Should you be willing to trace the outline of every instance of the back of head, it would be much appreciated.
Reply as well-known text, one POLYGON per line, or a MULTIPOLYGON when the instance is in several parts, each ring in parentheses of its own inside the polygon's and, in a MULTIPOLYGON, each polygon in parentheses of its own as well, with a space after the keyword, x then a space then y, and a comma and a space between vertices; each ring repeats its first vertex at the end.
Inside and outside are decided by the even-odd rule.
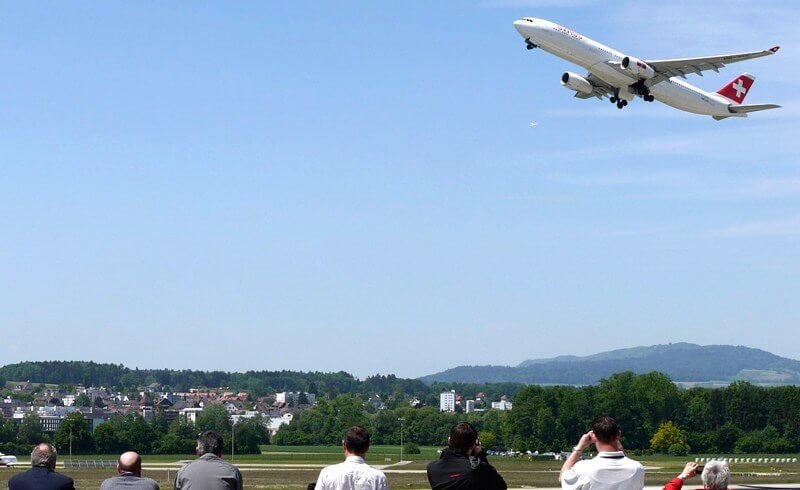
POLYGON ((616 440, 620 436, 621 432, 616 422, 613 418, 606 416, 602 416, 595 419, 592 424, 592 430, 596 438, 601 442, 606 444, 610 444, 616 440))
POLYGON ((460 450, 467 453, 471 450, 477 440, 478 436, 477 432, 471 424, 464 422, 456 424, 452 429, 448 441, 449 447, 460 450))
POLYGON ((31 467, 43 467, 53 469, 55 469, 57 456, 57 452, 54 446, 48 443, 41 443, 35 446, 31 454, 31 467))
POLYGON ((199 457, 205 454, 213 454, 221 457, 223 450, 223 439, 221 434, 213 430, 203 432, 198 436, 197 443, 197 453, 199 457))
POLYGON ((724 490, 728 487, 730 480, 730 472, 727 463, 722 461, 711 461, 706 464, 703 470, 701 478, 702 478, 704 488, 714 490, 724 490))
POLYGON ((345 449, 350 453, 358 455, 363 455, 368 451, 370 444, 370 436, 367 430, 360 426, 354 426, 345 431, 343 442, 345 449))
POLYGON ((131 451, 122 454, 119 458, 117 466, 118 473, 129 472, 134 474, 140 477, 142 460, 138 453, 131 451))

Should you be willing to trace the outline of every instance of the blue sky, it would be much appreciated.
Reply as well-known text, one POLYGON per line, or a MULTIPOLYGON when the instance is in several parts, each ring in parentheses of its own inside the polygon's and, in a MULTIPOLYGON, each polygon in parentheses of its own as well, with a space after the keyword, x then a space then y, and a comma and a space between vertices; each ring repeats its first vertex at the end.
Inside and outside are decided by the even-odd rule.
POLYGON ((797 85, 800 11, 793 2, 622 2, 617 10, 595 1, 490 0, 475 2, 212 2, 0 3, 0 221, 0 328, 0 364, 24 360, 77 359, 145 367, 240 370, 253 369, 344 370, 362 377, 378 372, 417 377, 460 364, 516 364, 525 359, 680 341, 745 345, 799 359, 796 329, 800 319, 800 151, 797 85), (549 19, 643 60, 707 55, 783 46, 776 56, 735 65, 690 82, 713 91, 744 70, 758 77, 747 103, 779 103, 784 109, 720 122, 637 100, 621 112, 607 102, 574 99, 559 83, 561 72, 583 70, 540 51, 528 52, 511 23, 525 14, 549 19))

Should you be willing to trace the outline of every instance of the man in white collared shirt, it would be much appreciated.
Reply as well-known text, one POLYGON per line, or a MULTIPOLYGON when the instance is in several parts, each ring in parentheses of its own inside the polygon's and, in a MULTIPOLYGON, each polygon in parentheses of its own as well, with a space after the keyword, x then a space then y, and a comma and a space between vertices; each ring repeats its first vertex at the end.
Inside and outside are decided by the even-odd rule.
POLYGON ((384 473, 370 466, 365 463, 364 456, 369 449, 370 441, 369 433, 362 427, 354 426, 346 431, 342 444, 346 460, 342 463, 326 467, 321 472, 316 483, 315 490, 388 490, 387 480, 384 473))
POLYGON ((563 490, 641 490, 644 486, 644 467, 638 462, 626 457, 620 440, 621 432, 615 421, 610 417, 599 417, 592 423, 592 430, 583 435, 562 467, 559 479, 563 490), (582 452, 593 443, 598 451, 597 456, 590 460, 581 460, 582 452))

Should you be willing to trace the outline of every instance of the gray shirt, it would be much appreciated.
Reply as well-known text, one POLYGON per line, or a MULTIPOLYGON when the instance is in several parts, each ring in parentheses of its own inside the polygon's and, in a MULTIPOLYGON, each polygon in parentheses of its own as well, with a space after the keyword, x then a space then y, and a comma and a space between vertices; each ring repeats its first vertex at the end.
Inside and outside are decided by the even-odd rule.
POLYGON ((238 468, 216 455, 207 453, 180 469, 176 476, 174 490, 243 490, 243 485, 242 475, 238 468))
POLYGON ((155 480, 149 478, 139 477, 128 471, 117 476, 104 480, 101 485, 100 490, 160 490, 159 486, 155 480))

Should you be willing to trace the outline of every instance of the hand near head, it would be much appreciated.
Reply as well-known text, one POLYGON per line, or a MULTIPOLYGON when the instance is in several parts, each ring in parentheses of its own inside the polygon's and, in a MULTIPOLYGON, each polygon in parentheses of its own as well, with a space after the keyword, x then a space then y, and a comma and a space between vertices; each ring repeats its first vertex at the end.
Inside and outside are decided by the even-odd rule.
POLYGON ((698 464, 694 462, 688 462, 681 473, 681 476, 686 479, 695 476, 697 473, 698 464))
POLYGON ((482 452, 482 447, 481 443, 479 439, 476 439, 476 440, 470 452, 471 455, 477 455, 482 452))
POLYGON ((577 446, 580 450, 584 450, 593 444, 597 442, 593 431, 590 431, 584 434, 583 434, 578 442, 577 446))

